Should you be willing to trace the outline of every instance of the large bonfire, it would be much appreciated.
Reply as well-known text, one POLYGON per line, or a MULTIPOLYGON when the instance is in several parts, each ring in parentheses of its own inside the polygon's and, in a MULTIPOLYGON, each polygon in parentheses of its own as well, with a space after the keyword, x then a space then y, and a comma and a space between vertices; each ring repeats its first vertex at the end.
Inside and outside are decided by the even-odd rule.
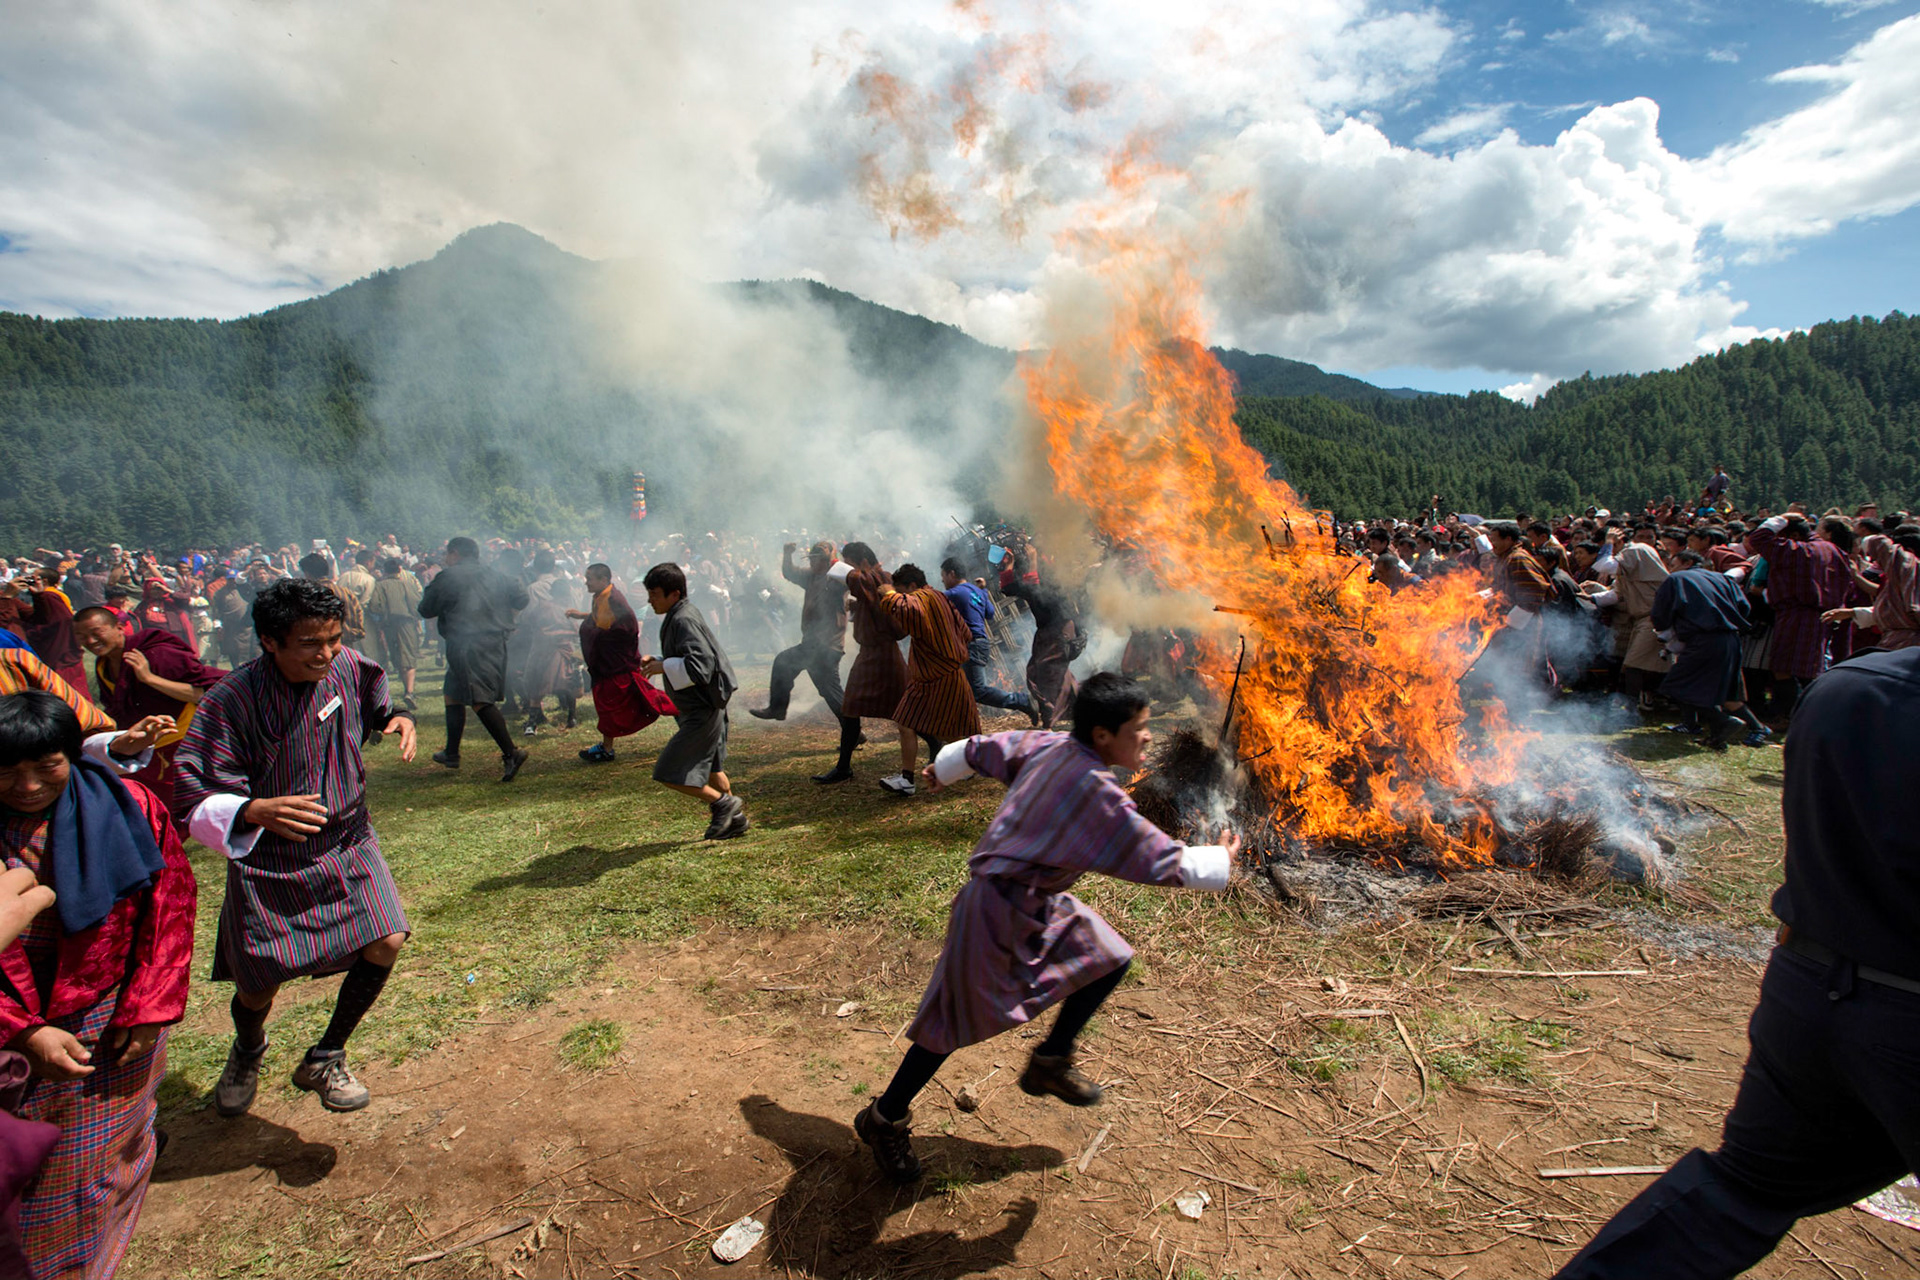
POLYGON ((1203 340, 1199 287, 1181 253, 1147 238, 1112 232, 1090 268, 1101 289, 1098 322, 1079 326, 1020 368, 1056 495, 1085 512, 1101 539, 1147 566, 1160 589, 1218 603, 1200 636, 1201 672, 1234 707, 1231 743, 1276 823, 1306 842, 1378 848, 1416 844, 1443 861, 1485 860, 1496 842, 1491 820, 1476 799, 1510 782, 1521 737, 1502 728, 1498 706, 1482 709, 1481 732, 1467 736, 1460 684, 1494 619, 1477 577, 1455 574, 1395 596, 1368 582, 1365 563, 1337 549, 1327 513, 1313 511, 1242 438, 1233 420, 1234 383, 1203 340))

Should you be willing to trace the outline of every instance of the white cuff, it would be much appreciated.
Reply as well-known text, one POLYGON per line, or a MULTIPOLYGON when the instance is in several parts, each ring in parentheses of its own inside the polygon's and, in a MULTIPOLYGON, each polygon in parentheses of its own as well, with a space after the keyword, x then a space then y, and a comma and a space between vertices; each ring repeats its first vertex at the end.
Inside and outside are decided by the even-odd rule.
POLYGON ((1773 533, 1780 533, 1785 527, 1788 519, 1784 516, 1774 516, 1761 523, 1760 528, 1773 533))
POLYGON ((685 658, 663 658, 662 663, 663 674, 671 687, 676 690, 690 687, 694 682, 687 672, 685 658))
POLYGON ((945 745, 933 760, 932 765, 935 777, 945 787, 974 775, 975 771, 966 759, 966 748, 970 739, 961 739, 945 745))
POLYGON ((1181 851, 1180 876, 1182 887, 1204 891, 1221 891, 1228 887, 1232 864, 1231 856, 1225 846, 1187 846, 1181 851))
POLYGON ((827 576, 837 582, 844 583, 853 571, 853 566, 844 561, 836 561, 826 572, 827 576))
POLYGON ((153 758, 153 748, 148 748, 130 760, 124 760, 113 756, 110 751, 111 743, 121 736, 122 731, 117 730, 92 734, 83 741, 83 754, 122 776, 130 775, 147 766, 153 758))
POLYGON ((218 792, 203 801, 189 815, 189 833, 204 846, 222 852, 229 860, 238 860, 250 854, 264 830, 258 827, 244 836, 233 837, 232 830, 250 798, 218 792))
POLYGON ((1590 599, 1598 606, 1603 607, 1615 605, 1619 602, 1619 594, 1617 590, 1609 589, 1604 591, 1591 594, 1590 599))
POLYGON ((1536 619, 1536 614, 1530 612, 1519 606, 1515 606, 1509 610, 1505 620, 1508 628, 1514 631, 1523 631, 1530 627, 1536 619))
POLYGON ((1879 626, 1874 619, 1872 608, 1854 607, 1852 611, 1854 626, 1867 629, 1875 629, 1879 626))
POLYGON ((1474 540, 1475 549, 1477 553, 1482 555, 1491 554, 1492 548, 1490 540, 1484 535, 1477 535, 1474 540))

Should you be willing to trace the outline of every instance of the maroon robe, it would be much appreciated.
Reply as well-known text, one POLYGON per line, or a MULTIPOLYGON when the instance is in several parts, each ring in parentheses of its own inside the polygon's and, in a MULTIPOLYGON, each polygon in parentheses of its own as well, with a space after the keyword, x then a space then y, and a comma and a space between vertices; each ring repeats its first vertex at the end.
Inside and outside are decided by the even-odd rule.
POLYGON ((33 593, 33 606, 24 618, 26 640, 42 660, 76 688, 85 688, 86 681, 81 649, 74 635, 73 624, 74 612, 66 599, 57 591, 40 590, 33 593))
MULTIPOLYGON (((174 807, 172 762, 176 748, 190 720, 189 705, 138 679, 125 664, 124 649, 118 680, 109 679, 102 663, 96 662, 96 685, 99 705, 114 718, 116 725, 124 731, 148 715, 167 715, 179 722, 179 728, 154 749, 152 761, 132 776, 156 794, 183 831, 186 815, 174 807)), ((150 628, 136 632, 127 639, 125 648, 142 652, 155 676, 205 690, 219 683, 229 673, 205 665, 186 643, 168 631, 150 628)))

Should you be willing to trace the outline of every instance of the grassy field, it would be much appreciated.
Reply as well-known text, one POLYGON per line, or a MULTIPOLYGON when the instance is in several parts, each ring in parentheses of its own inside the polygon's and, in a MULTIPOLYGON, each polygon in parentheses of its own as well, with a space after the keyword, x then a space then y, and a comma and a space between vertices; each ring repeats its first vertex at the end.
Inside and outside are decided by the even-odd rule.
MULTIPOLYGON (((902 802, 881 792, 875 780, 896 766, 893 742, 877 740, 856 758, 857 780, 825 789, 809 780, 831 764, 836 731, 825 723, 765 724, 744 715, 764 684, 736 698, 729 773, 756 823, 744 839, 704 842, 707 809, 650 782, 650 762, 671 726, 664 722, 623 743, 616 764, 587 767, 574 753, 597 740, 589 714, 578 729, 528 739, 534 758, 512 785, 498 782, 498 759, 483 732, 469 723, 462 770, 448 771, 427 759, 445 741, 435 673, 422 673, 419 757, 403 765, 390 741, 368 751, 374 821, 415 930, 378 1010, 353 1043, 356 1058, 398 1063, 481 1021, 526 1011, 584 980, 624 946, 682 936, 706 925, 773 930, 861 925, 937 940, 972 846, 998 804, 1001 789, 983 784, 902 802)), ((1640 729, 1608 740, 1652 778, 1724 810, 1729 820, 1701 822, 1689 841, 1690 880, 1725 904, 1728 925, 1760 925, 1777 872, 1779 750, 1739 750, 1714 757, 1656 729, 1640 729)), ((226 1001, 229 987, 200 981, 191 995, 188 1021, 172 1038, 166 1105, 198 1105, 213 1086, 228 1045, 218 1017, 195 1016, 226 1001)), ((1092 898, 1138 928, 1164 918, 1212 917, 1220 908, 1179 903, 1161 893, 1103 881, 1085 886, 1092 898)), ((294 983, 282 991, 272 1031, 282 1049, 316 1039, 331 1007, 331 984, 294 983)), ((192 846, 202 887, 195 968, 210 964, 225 870, 221 857, 192 846)), ((1184 930, 1202 948, 1233 948, 1233 933, 1207 925, 1184 930)), ((1681 907, 1623 889, 1614 900, 1679 915, 1681 907)))

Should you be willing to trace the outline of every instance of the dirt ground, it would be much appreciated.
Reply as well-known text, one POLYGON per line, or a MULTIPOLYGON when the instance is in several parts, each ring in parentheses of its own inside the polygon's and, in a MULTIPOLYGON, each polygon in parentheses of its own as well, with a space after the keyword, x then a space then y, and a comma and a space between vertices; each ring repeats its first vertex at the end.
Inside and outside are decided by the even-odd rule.
MULTIPOLYGON (((1086 1067, 1109 1089, 1105 1104, 1085 1111, 1026 1097, 1015 1083, 1032 1041, 1014 1033, 958 1053, 920 1101, 915 1124, 927 1177, 911 1191, 883 1185, 849 1121, 890 1074, 936 947, 883 935, 706 933, 673 945, 636 948, 588 984, 519 1019, 482 1026, 401 1065, 360 1064, 376 1098, 367 1112, 337 1117, 279 1082, 265 1087, 253 1116, 226 1122, 207 1109, 174 1115, 125 1275, 695 1276, 962 1277, 1540 1276, 1552 1272, 1647 1176, 1540 1178, 1540 1167, 1664 1165, 1714 1135, 1737 1080, 1760 969, 1749 961, 1663 954, 1622 925, 1522 933, 1540 959, 1525 967, 1485 922, 1406 921, 1323 935, 1278 916, 1230 948, 1142 946, 1139 964, 1084 1041, 1086 1067), (625 1040, 611 1064, 594 1071, 564 1066, 563 1036, 598 1019, 618 1024, 625 1040), (707 1248, 727 1224, 750 1213, 768 1226, 765 1239, 742 1263, 722 1267, 707 1248), (1640 974, 1559 980, 1457 973, 1455 966, 1645 970, 1640 974), (1174 1197, 1203 1189, 1211 1199, 1196 1222, 1176 1213, 1174 1197), (405 1261, 518 1225, 498 1238, 407 1268, 405 1261), (979 1110, 961 1111, 953 1094, 971 1084, 979 1110)), ((1920 1275, 1920 1236, 1850 1208, 1801 1225, 1756 1276, 1920 1275)), ((283 1082, 295 1050, 275 1046, 269 1080, 283 1082)))

